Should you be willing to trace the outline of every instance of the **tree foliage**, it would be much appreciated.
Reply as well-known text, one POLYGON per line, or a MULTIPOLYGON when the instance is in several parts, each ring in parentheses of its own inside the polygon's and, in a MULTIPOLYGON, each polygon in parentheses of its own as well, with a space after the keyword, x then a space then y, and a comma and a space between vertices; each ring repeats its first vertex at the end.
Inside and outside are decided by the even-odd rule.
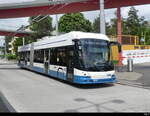
POLYGON ((64 15, 60 18, 59 25, 59 31, 61 32, 65 32, 76 31, 91 32, 93 30, 91 22, 89 20, 85 19, 84 15, 81 13, 68 13, 64 15))
POLYGON ((141 17, 139 17, 137 13, 138 13, 138 10, 135 9, 135 7, 131 7, 128 13, 128 16, 126 20, 126 26, 127 34, 139 36, 140 40, 141 38, 145 38, 146 42, 145 40, 146 43, 144 44, 149 44, 148 40, 149 41, 150 28, 148 23, 143 16, 141 17))
POLYGON ((94 20, 93 25, 94 32, 99 33, 100 33, 100 17, 98 17, 94 20))
POLYGON ((128 32, 128 34, 133 35, 138 35, 140 31, 140 27, 139 29, 140 25, 140 20, 138 15, 137 14, 138 10, 137 10, 133 7, 131 7, 128 13, 128 17, 126 21, 126 25, 128 32))
POLYGON ((20 37, 18 37, 18 39, 17 37, 13 43, 13 48, 15 49, 13 49, 15 53, 15 55, 17 55, 18 47, 18 46, 22 46, 23 42, 23 39, 20 37))
MULTIPOLYGON (((112 19, 110 23, 112 24, 106 23, 106 33, 107 35, 111 35, 112 33, 116 33, 117 31, 116 30, 116 26, 115 28, 116 24, 116 20, 114 19, 112 19)), ((94 20, 93 25, 93 30, 94 28, 93 32, 98 33, 100 33, 100 17, 98 17, 94 20)))
MULTIPOLYGON (((128 13, 128 17, 127 18, 123 18, 122 21, 122 34, 125 35, 134 35, 139 37, 140 38, 145 38, 145 44, 150 45, 150 26, 148 22, 148 20, 147 22, 143 16, 142 17, 138 16, 138 10, 135 9, 135 7, 131 7, 128 13)), ((112 35, 116 36, 117 34, 117 18, 112 18, 114 19, 111 19, 109 23, 106 23, 106 34, 108 35, 112 35)), ((98 17, 94 20, 93 24, 94 32, 98 32, 99 34, 100 30, 99 32, 100 27, 99 29, 100 23, 100 17, 98 17)), ((115 14, 116 16, 116 11, 115 14)))
MULTIPOLYGON (((34 41, 36 41, 36 39, 39 39, 45 36, 50 36, 51 34, 52 29, 53 31, 52 24, 52 18, 49 16, 45 18, 44 17, 46 16, 38 16, 40 17, 32 16, 34 17, 30 17, 29 20, 30 25, 31 23, 30 30, 32 30, 34 32, 32 36, 31 36, 34 41), (31 24, 33 22, 33 19, 35 23, 31 24)), ((29 39, 31 39, 30 37, 29 39)))
POLYGON ((9 36, 5 36, 5 40, 6 48, 6 52, 9 53, 10 52, 9 49, 9 41, 10 43, 13 37, 9 36))

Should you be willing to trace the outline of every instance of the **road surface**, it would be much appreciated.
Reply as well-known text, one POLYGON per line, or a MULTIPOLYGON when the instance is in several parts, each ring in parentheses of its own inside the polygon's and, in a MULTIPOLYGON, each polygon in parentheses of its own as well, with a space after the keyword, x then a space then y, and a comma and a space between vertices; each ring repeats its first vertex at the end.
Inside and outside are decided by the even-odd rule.
POLYGON ((128 86, 117 84, 111 85, 113 84, 105 84, 81 86, 66 83, 62 81, 55 79, 26 70, 21 69, 14 64, 8 65, 2 64, 4 65, 0 65, 0 90, 11 105, 17 112, 150 112, 150 90, 141 88, 128 86))

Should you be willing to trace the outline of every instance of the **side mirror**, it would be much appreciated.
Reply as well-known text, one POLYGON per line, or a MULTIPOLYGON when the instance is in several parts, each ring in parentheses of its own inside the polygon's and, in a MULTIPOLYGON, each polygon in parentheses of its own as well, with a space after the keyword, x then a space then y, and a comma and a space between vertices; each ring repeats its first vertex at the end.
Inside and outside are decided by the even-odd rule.
POLYGON ((118 47, 119 54, 121 51, 122 53, 122 48, 120 43, 116 42, 110 42, 110 46, 115 45, 119 46, 118 47))

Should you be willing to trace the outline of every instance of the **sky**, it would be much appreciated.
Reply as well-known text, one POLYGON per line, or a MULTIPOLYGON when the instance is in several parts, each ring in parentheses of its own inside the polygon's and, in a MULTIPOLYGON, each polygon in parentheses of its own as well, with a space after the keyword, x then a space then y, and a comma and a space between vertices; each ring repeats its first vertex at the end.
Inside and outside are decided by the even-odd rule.
MULTIPOLYGON (((30 24, 28 22, 28 17, 23 17, 25 18, 16 18, 4 19, 0 19, 0 29, 3 28, 8 29, 12 29, 16 30, 22 25, 26 25, 30 24)), ((143 5, 139 6, 135 6, 136 9, 139 10, 138 15, 140 16, 144 16, 146 20, 150 20, 150 5, 143 5)), ((93 22, 96 17, 98 17, 99 13, 99 10, 97 10, 95 11, 83 12, 84 16, 92 22, 93 22)), ((111 21, 109 20, 115 17, 114 12, 115 14, 116 9, 108 9, 106 10, 105 11, 105 16, 106 22, 107 22, 111 21)), ((0 0, 0 4, 5 3, 10 3, 10 2, 11 1, 11 3, 12 3, 21 2, 19 1, 25 2, 30 1, 34 1, 34 0, 0 0)), ((125 7, 121 8, 121 13, 123 18, 127 18, 129 9, 131 8, 129 7, 125 7)), ((50 15, 53 19, 53 26, 55 26, 56 22, 55 15, 50 15)), ((58 17, 60 18, 62 15, 63 14, 59 14, 58 17)), ((0 40, 0 46, 2 42, 0 40)), ((1 35, 0 38, 2 38, 1 35)))

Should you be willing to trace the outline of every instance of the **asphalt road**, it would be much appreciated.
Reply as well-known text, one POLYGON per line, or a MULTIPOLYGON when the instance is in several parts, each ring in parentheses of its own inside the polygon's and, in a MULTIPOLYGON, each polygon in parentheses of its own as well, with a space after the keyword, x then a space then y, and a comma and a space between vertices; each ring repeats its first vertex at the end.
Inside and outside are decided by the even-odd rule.
POLYGON ((141 73, 142 75, 142 77, 137 80, 136 81, 140 83, 142 83, 142 85, 146 87, 150 87, 150 63, 145 63, 143 64, 138 64, 134 65, 134 72, 141 73))
MULTIPOLYGON (((26 70, 21 69, 15 65, 6 64, 0 65, 0 90, 4 95, 8 101, 17 112, 150 112, 150 90, 134 87, 117 84, 108 84, 90 85, 82 86, 71 84, 55 79, 36 73, 26 70)), ((7 110, 0 101, 0 110, 5 112, 7 110)))

